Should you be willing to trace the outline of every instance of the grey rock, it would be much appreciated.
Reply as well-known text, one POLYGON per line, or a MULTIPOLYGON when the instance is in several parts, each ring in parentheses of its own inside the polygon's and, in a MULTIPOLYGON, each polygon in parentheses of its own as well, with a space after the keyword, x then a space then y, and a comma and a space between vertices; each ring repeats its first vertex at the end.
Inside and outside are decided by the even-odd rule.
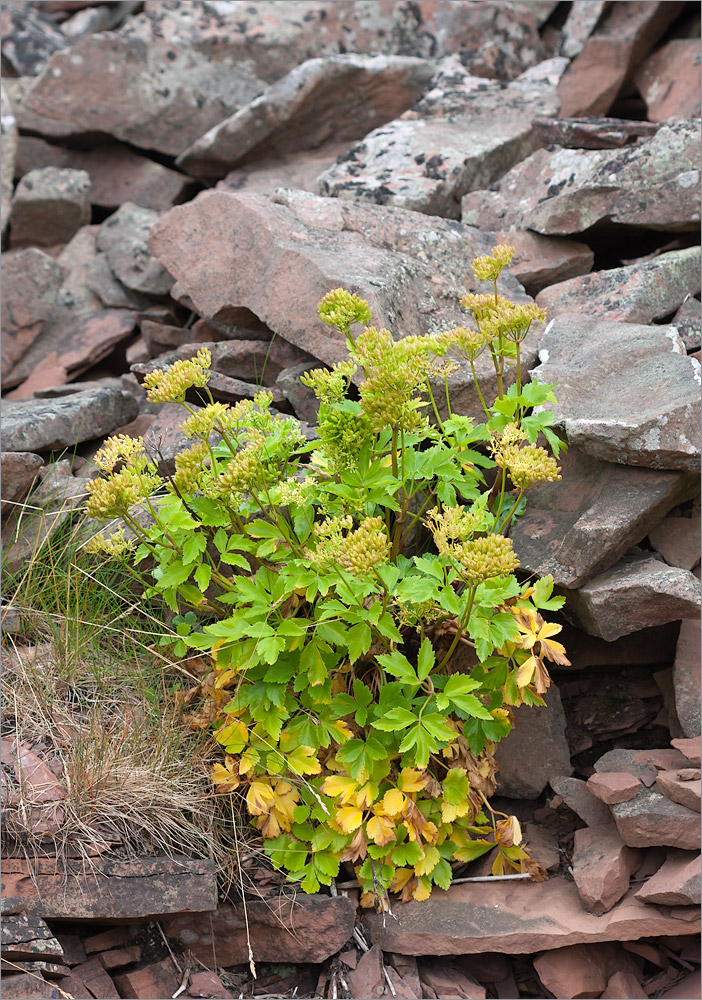
POLYGON ((569 235, 583 232, 598 223, 609 225, 632 225, 667 231, 699 230, 700 130, 692 121, 664 124, 650 139, 618 150, 539 149, 500 179, 495 191, 473 191, 462 199, 462 219, 465 223, 491 229, 531 229, 542 234, 569 235))
POLYGON ((127 201, 100 226, 96 243, 97 249, 106 255, 114 276, 126 287, 135 291, 155 295, 166 295, 173 285, 173 279, 166 269, 148 252, 147 245, 150 233, 159 218, 160 214, 127 201))
POLYGON ((512 524, 510 531, 523 570, 543 576, 551 573, 556 584, 573 589, 615 564, 631 546, 641 541, 668 510, 696 494, 699 484, 696 474, 628 467, 601 461, 572 446, 559 457, 562 478, 560 482, 540 484, 529 491, 526 512, 512 524))
POLYGON ((702 699, 700 649, 700 619, 689 616, 682 620, 676 648, 673 675, 673 681, 676 712, 685 737, 699 737, 701 732, 700 711, 700 703, 702 699))
POLYGON ((530 295, 535 295, 546 287, 589 272, 593 268, 594 254, 587 245, 581 242, 560 237, 547 237, 531 232, 512 231, 495 233, 495 243, 511 245, 516 249, 510 267, 510 273, 522 284, 530 295))
POLYGON ((633 799, 612 805, 612 813, 622 839, 628 846, 635 847, 667 846, 690 850, 700 850, 700 831, 699 814, 667 798, 652 788, 643 786, 633 799))
POLYGON ((700 349, 702 342, 702 304, 700 300, 689 295, 685 299, 671 321, 671 325, 675 326, 688 351, 696 351, 700 349))
POLYGON ((565 613, 575 620, 585 631, 610 641, 637 630, 685 618, 699 617, 701 600, 700 581, 689 571, 669 566, 656 558, 645 556, 632 561, 624 560, 608 571, 599 575, 578 590, 568 593, 565 613))
POLYGON ((178 159, 177 164, 193 176, 221 177, 241 161, 255 159, 264 154, 283 154, 316 148, 326 143, 350 141, 359 138, 375 127, 394 118, 410 106, 429 82, 436 68, 431 61, 404 56, 377 56, 346 54, 308 60, 277 81, 253 102, 212 128, 188 148, 178 159))
POLYGON ((6 7, 3 12, 2 51, 3 60, 7 62, 18 76, 37 76, 54 53, 66 47, 67 40, 63 33, 52 19, 43 15, 41 10, 27 4, 13 4, 6 7))
POLYGON ((642 138, 649 138, 658 131, 659 124, 643 121, 604 117, 589 117, 585 118, 536 118, 533 123, 534 130, 539 140, 539 145, 554 145, 566 148, 583 149, 606 149, 619 148, 635 142, 642 138))
POLYGON ((369 133, 338 162, 319 176, 319 192, 329 196, 395 206, 456 219, 460 213, 460 199, 466 192, 488 186, 537 147, 531 124, 532 118, 555 113, 559 106, 556 87, 567 61, 554 59, 531 69, 508 85, 470 75, 456 59, 445 62, 427 93, 411 109, 392 122, 369 133))
POLYGON ((276 379, 276 383, 293 409, 297 417, 312 425, 316 425, 318 420, 319 402, 312 388, 303 384, 300 377, 318 366, 313 362, 308 362, 282 369, 276 379))
POLYGON ((608 0, 574 0, 562 29, 560 50, 561 55, 571 59, 579 55, 596 26, 609 6, 608 0))
POLYGON ((53 399, 68 396, 80 392, 90 390, 98 390, 102 388, 111 388, 119 390, 123 388, 121 377, 107 376, 99 379, 80 381, 43 388, 36 390, 34 394, 34 398, 39 399, 53 399))
POLYGON ((686 355, 675 327, 638 325, 612 322, 576 313, 558 315, 547 327, 540 342, 539 356, 542 363, 532 372, 537 381, 556 384, 557 403, 548 405, 555 412, 557 425, 564 430, 569 443, 598 458, 625 464, 694 471, 700 467, 700 363, 686 355))
POLYGON ((2 506, 3 510, 11 509, 25 497, 38 477, 39 471, 44 466, 44 461, 39 455, 29 452, 9 452, 3 451, 0 457, 1 469, 0 475, 2 506))
POLYGON ((12 202, 12 224, 9 243, 15 248, 32 245, 43 246, 54 246, 66 243, 73 237, 80 227, 89 223, 91 216, 90 192, 91 188, 90 176, 86 171, 48 167, 43 167, 31 171, 21 179, 16 188, 12 202))
POLYGON ((665 518, 649 532, 649 541, 658 554, 670 565, 679 567, 683 569, 692 570, 700 560, 700 516, 698 512, 689 517, 683 516, 673 516, 665 518))
POLYGON ((2 139, 2 160, 0 164, 0 224, 1 232, 4 233, 7 227, 10 215, 13 190, 13 180, 18 141, 18 130, 11 102, 3 87, 0 97, 0 135, 2 139))
POLYGON ((551 777, 549 782, 554 792, 562 798, 566 805, 582 819, 589 827, 601 829, 612 825, 612 818, 609 808, 592 793, 584 780, 573 777, 563 776, 551 777))
POLYGON ((522 706, 514 711, 514 722, 509 737, 498 744, 495 755, 498 766, 497 779, 498 794, 512 798, 529 799, 538 797, 552 778, 572 774, 572 769, 568 747, 565 735, 566 721, 559 692, 554 683, 544 697, 546 708, 522 706))
POLYGON ((3 451, 51 451, 74 446, 80 442, 100 437, 135 418, 138 412, 138 406, 133 396, 128 393, 113 389, 103 388, 96 390, 90 390, 52 401, 29 400, 12 402, 4 400, 2 404, 2 414, 3 422, 1 436, 3 451))

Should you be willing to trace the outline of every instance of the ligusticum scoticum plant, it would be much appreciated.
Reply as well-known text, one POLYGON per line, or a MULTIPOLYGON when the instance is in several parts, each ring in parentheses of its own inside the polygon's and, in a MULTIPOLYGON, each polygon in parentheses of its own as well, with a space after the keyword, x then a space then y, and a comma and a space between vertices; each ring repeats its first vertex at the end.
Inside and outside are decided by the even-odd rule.
POLYGON ((181 403, 187 412, 181 429, 193 444, 177 456, 173 475, 162 478, 140 441, 118 436, 107 441, 96 459, 106 477, 89 484, 88 514, 101 520, 121 518, 129 533, 96 538, 91 548, 117 557, 175 612, 178 634, 173 656, 202 650, 212 656, 212 684, 198 720, 211 726, 223 756, 211 775, 219 794, 240 796, 273 864, 309 893, 331 883, 342 867, 360 881, 364 904, 387 908, 389 892, 420 900, 451 883, 454 866, 493 851, 492 873, 540 871, 521 845, 520 823, 489 805, 496 786, 494 746, 510 732, 513 706, 541 706, 550 681, 546 663, 568 664, 563 646, 554 639, 561 626, 544 621, 542 613, 562 607, 550 578, 519 583, 509 525, 523 510, 530 487, 560 478, 556 459, 562 445, 552 429, 553 386, 523 381, 521 343, 546 317, 536 305, 517 305, 498 294, 499 274, 512 258, 512 247, 500 246, 472 263, 475 276, 492 284, 489 293, 463 296, 467 325, 434 335, 399 338, 372 325, 368 303, 340 288, 326 294, 319 305, 319 316, 346 336, 350 359, 302 377, 319 399, 319 439, 306 442, 295 419, 272 413, 270 392, 232 406, 212 401, 207 388, 211 356, 203 347, 195 357, 145 377, 149 399, 181 403), (451 411, 448 380, 459 356, 468 361, 485 415, 482 424, 451 411), (477 378, 475 361, 485 351, 493 358, 497 398, 488 406, 477 378), (184 400, 195 386, 207 404, 198 408, 184 400), (439 385, 447 403, 442 416, 432 388, 439 385), (149 528, 136 515, 139 505, 151 514, 149 528))

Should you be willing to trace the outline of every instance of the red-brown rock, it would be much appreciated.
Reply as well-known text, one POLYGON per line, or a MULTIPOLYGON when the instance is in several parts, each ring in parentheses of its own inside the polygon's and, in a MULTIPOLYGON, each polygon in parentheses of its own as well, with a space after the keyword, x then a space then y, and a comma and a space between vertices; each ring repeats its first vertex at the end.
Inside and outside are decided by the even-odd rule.
POLYGON ((541 981, 553 996, 568 1000, 574 998, 599 997, 611 974, 624 968, 630 971, 634 968, 634 961, 618 945, 606 943, 582 944, 545 952, 534 959, 534 967, 541 981))
POLYGON ((60 997, 55 984, 33 974, 26 973, 18 975, 3 975, 3 996, 9 1000, 50 1000, 60 997))
POLYGON ((546 707, 535 710, 525 705, 515 710, 513 727, 510 740, 504 740, 498 745, 495 755, 498 764, 497 783, 498 794, 514 798, 531 799, 539 796, 549 782, 558 777, 572 772, 569 751, 565 735, 566 721, 561 699, 556 685, 552 684, 545 696, 546 707), (525 769, 524 760, 530 760, 530 766, 525 769))
POLYGON ((51 247, 67 243, 81 227, 90 223, 90 177, 85 171, 45 167, 32 171, 21 179, 15 190, 12 203, 12 223, 9 244, 14 248, 36 245, 51 247))
POLYGON ((700 737, 701 672, 700 667, 700 623, 697 618, 685 617, 681 624, 675 655, 673 679, 675 694, 675 707, 683 731, 686 737, 700 737))
POLYGON ((9 222, 13 189, 13 180, 15 160, 18 142, 18 130, 11 102, 3 88, 0 98, 0 135, 2 139, 3 156, 0 165, 0 229, 3 235, 9 222))
POLYGON ((3 377, 21 359, 44 329, 56 305, 58 294, 65 276, 64 266, 36 247, 10 252, 2 255, 3 292, 2 325, 3 348, 2 361, 3 377))
POLYGON ((555 237, 546 237, 539 234, 525 231, 495 232, 495 243, 515 246, 515 253, 510 266, 510 272, 523 284, 530 295, 535 295, 545 287, 588 273, 592 269, 594 254, 586 244, 570 239, 555 237))
POLYGON ((378 1000, 385 995, 385 982, 382 950, 377 945, 373 945, 368 951, 362 954, 355 968, 350 971, 346 976, 351 996, 360 1000, 378 1000))
POLYGON ((82 964, 75 967, 72 972, 88 990, 95 1000, 113 1000, 117 994, 117 989, 115 983, 106 971, 99 957, 95 957, 82 964))
POLYGON ((674 986, 659 995, 659 1000, 697 1000, 702 993, 702 988, 700 976, 700 970, 698 969, 681 978, 674 986))
POLYGON ((137 971, 114 976, 114 982, 121 996, 132 998, 136 1000, 154 1000, 161 997, 171 997, 180 984, 173 961, 169 958, 156 963, 152 963, 137 971))
POLYGON ((701 900, 700 891, 700 855, 682 851, 670 851, 665 862, 658 870, 636 893, 636 898, 643 902, 655 905, 678 906, 699 905, 701 900))
POLYGON ((689 517, 667 517, 649 532, 649 539, 653 547, 663 558, 668 564, 690 570, 700 561, 700 532, 701 524, 699 514, 689 517))
POLYGON ((219 976, 214 971, 204 971, 191 974, 188 987, 188 995, 193 998, 203 997, 214 998, 218 998, 218 1000, 233 1000, 233 996, 224 986, 219 976))
POLYGON ((484 1000, 487 995, 484 987, 454 965, 449 964, 444 961, 440 963, 434 962, 422 962, 419 968, 420 979, 423 989, 423 996, 440 998, 450 1000, 484 1000))
POLYGON ((634 799, 612 805, 612 812, 623 841, 631 847, 665 846, 677 847, 687 850, 700 850, 700 831, 699 814, 671 800, 652 788, 642 787, 634 799))
POLYGON ((109 949, 120 948, 127 943, 132 935, 131 929, 127 927, 115 927, 106 931, 84 938, 82 944, 87 955, 98 953, 109 949))
POLYGON ((609 816, 607 825, 589 827, 575 832, 572 865, 574 879, 583 904, 588 911, 599 914, 609 911, 628 891, 630 877, 639 865, 641 858, 640 852, 625 845, 609 816))
POLYGON ((658 128, 657 124, 640 121, 628 121, 616 118, 598 117, 579 118, 534 119, 533 126, 541 145, 557 145, 565 148, 586 149, 602 149, 619 148, 655 134, 658 128))
POLYGON ((687 779, 684 771, 675 772, 661 771, 658 775, 656 783, 657 790, 670 799, 696 812, 702 812, 701 797, 702 783, 699 778, 687 779))
POLYGON ((702 756, 700 746, 701 742, 699 737, 694 738, 680 738, 671 740, 671 745, 688 759, 689 764, 695 767, 699 767, 702 763, 702 756))
POLYGON ((635 83, 647 106, 647 115, 650 121, 657 122, 687 118, 699 118, 702 93, 700 82, 700 71, 701 55, 698 39, 672 39, 646 60, 635 75, 635 83))
POLYGON ((318 149, 284 156, 267 156, 250 164, 243 164, 227 174, 224 178, 215 185, 216 189, 236 193, 272 194, 277 187, 292 188, 317 194, 317 180, 321 173, 332 166, 339 156, 347 152, 349 143, 326 144, 318 149))
POLYGON ((2 494, 2 509, 7 511, 11 509, 24 498, 38 478, 39 472, 45 461, 38 455, 28 452, 2 452, 0 457, 1 467, 0 479, 2 494))
POLYGON ((601 995, 601 1000, 646 1000, 648 995, 636 975, 632 973, 622 972, 617 972, 609 978, 606 989, 601 995))
MULTIPOLYGON (((61 960, 63 953, 61 945, 45 922, 38 916, 22 913, 15 915, 5 916, 0 929, 2 958, 9 961, 40 960, 44 961, 61 960)), ((12 864, 7 858, 3 864, 12 864)), ((11 896, 11 892, 3 892, 11 896)))
POLYGON ((584 780, 573 777, 560 776, 551 779, 550 783, 555 793, 561 797, 567 806, 571 809, 590 827, 603 827, 611 824, 611 813, 605 804, 593 795, 587 784, 584 780))
POLYGON ((591 793, 605 803, 610 805, 629 800, 635 797, 641 785, 640 780, 633 775, 623 772, 600 772, 594 774, 587 779, 587 786, 591 793))

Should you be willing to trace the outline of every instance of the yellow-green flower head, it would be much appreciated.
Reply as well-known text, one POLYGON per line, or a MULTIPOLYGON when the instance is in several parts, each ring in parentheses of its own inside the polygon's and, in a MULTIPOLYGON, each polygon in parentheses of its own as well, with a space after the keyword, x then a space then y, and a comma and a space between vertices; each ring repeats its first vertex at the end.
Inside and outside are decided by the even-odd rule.
POLYGON ((211 355, 209 350, 202 347, 194 358, 187 360, 180 360, 163 370, 156 370, 146 375, 143 384, 147 391, 147 398, 153 402, 183 402, 188 389, 194 386, 203 387, 207 384, 209 377, 209 370, 211 363, 211 355))
POLYGON ((482 509, 470 510, 461 506, 444 508, 443 512, 436 508, 428 513, 426 524, 432 534, 438 551, 444 558, 453 559, 461 562, 462 545, 470 540, 476 532, 484 531, 491 526, 491 517, 482 509))
POLYGON ((331 370, 322 368, 312 370, 302 375, 300 381, 305 385, 313 389, 317 398, 322 402, 329 404, 342 401, 345 397, 350 380, 358 367, 351 361, 344 361, 333 365, 331 370))
POLYGON ((541 324, 546 319, 546 310, 538 307, 535 303, 525 304, 517 304, 505 302, 501 302, 490 316, 483 323, 483 331, 493 339, 502 336, 511 341, 519 343, 526 339, 533 323, 541 324))
POLYGON ((356 530, 349 530, 353 524, 352 517, 348 516, 329 518, 315 526, 314 533, 317 538, 315 550, 306 550, 305 556, 314 565, 323 570, 327 570, 337 566, 357 576, 369 576, 375 567, 386 562, 390 553, 390 547, 382 517, 365 517, 356 530))
POLYGON ((318 304, 318 313, 323 322, 336 328, 346 334, 354 323, 360 323, 364 325, 370 322, 372 311, 367 301, 341 287, 327 293, 318 304))
POLYGON ((472 583, 478 583, 493 577, 510 575, 519 565, 519 561, 513 549, 513 540, 500 535, 490 534, 483 537, 473 539, 462 547, 461 560, 465 579, 472 583))
POLYGON ((123 529, 119 528, 116 532, 107 537, 100 533, 94 536, 85 547, 85 551, 90 554, 106 556, 108 558, 121 559, 135 550, 136 546, 136 542, 132 539, 128 540, 125 538, 123 529))
POLYGON ((425 422, 418 411, 424 404, 421 398, 415 395, 424 385, 431 371, 432 361, 438 341, 432 337, 410 337, 394 342, 388 330, 369 327, 358 338, 355 345, 355 354, 363 368, 366 378, 359 391, 362 408, 375 430, 380 431, 391 427, 407 431, 415 430, 425 422))
POLYGON ((503 244, 498 244, 493 247, 491 251, 492 258, 503 266, 507 266, 511 263, 515 250, 514 246, 503 244))
POLYGON ((251 440, 230 459, 224 471, 215 479, 209 482, 205 487, 205 491, 208 496, 228 498, 248 492, 264 481, 265 477, 261 459, 261 455, 265 441, 264 435, 256 430, 250 430, 251 440))
POLYGON ((440 336, 448 348, 452 348, 468 360, 474 361, 485 349, 489 340, 480 332, 462 327, 456 327, 444 332, 440 336))
POLYGON ((172 486, 176 491, 182 495, 192 494, 201 491, 210 479, 209 464, 211 460, 210 451, 206 440, 199 440, 189 448, 181 451, 175 457, 175 469, 172 486))
POLYGON ((472 269, 477 279, 495 281, 499 276, 504 267, 510 263, 514 252, 514 248, 506 245, 497 245, 491 250, 491 255, 478 257, 472 263, 472 269))
POLYGON ((134 468, 128 466, 104 479, 98 479, 86 484, 88 499, 86 503, 86 512, 88 516, 101 520, 108 520, 127 512, 131 507, 144 500, 158 489, 162 484, 159 476, 150 472, 141 472, 134 468))
POLYGON ((515 443, 505 444, 501 442, 499 447, 494 451, 494 460, 499 467, 506 468, 512 481, 517 488, 525 490, 541 482, 561 480, 560 469, 555 460, 545 449, 532 444, 520 445, 515 443))
POLYGON ((102 473, 110 474, 117 465, 123 462, 127 464, 141 468, 146 464, 146 458, 143 439, 130 437, 126 435, 117 435, 108 438, 95 455, 95 463, 102 473))
POLYGON ((181 423, 181 430, 186 437, 197 437, 207 441, 214 430, 220 431, 228 428, 230 418, 230 409, 228 405, 220 402, 214 402, 193 413, 181 423))
POLYGON ((321 453, 330 472, 334 474, 357 467, 359 450, 372 435, 373 431, 371 423, 365 415, 354 413, 330 405, 322 408, 319 424, 319 434, 322 441, 321 453))

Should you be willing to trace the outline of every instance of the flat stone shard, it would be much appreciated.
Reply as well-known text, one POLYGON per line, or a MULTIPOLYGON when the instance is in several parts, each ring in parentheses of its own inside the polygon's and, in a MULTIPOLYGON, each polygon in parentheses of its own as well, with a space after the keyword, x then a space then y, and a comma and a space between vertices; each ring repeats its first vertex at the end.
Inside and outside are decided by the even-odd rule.
POLYGON ((654 122, 700 117, 700 106, 702 98, 702 89, 700 83, 700 65, 702 57, 698 40, 680 38, 671 40, 646 60, 636 73, 635 83, 647 106, 647 117, 654 122))
POLYGON ((396 904, 393 908, 396 919, 391 920, 364 910, 362 919, 374 942, 386 951, 412 955, 463 955, 497 951, 507 954, 523 954, 583 943, 636 940, 641 938, 694 933, 700 921, 695 912, 681 914, 652 908, 636 900, 632 890, 606 914, 598 916, 584 912, 576 885, 557 876, 542 883, 516 882, 494 882, 454 885, 446 893, 435 889, 430 899, 422 903, 396 904))
POLYGON ((608 979, 606 990, 601 995, 601 1000, 646 1000, 647 995, 637 976, 632 973, 621 972, 617 972, 608 979))
POLYGON ((673 676, 676 712, 685 736, 689 738, 700 736, 701 671, 700 652, 700 622, 698 618, 690 616, 682 620, 676 649, 673 676))
POLYGON ((685 299, 670 323, 675 326, 688 351, 698 351, 702 343, 702 303, 691 295, 685 299))
POLYGON ((638 792, 641 784, 638 778, 633 775, 622 772, 602 772, 591 775, 587 780, 587 786, 591 793, 605 803, 611 805, 634 798, 638 792))
POLYGON ((3 452, 1 454, 1 464, 0 481, 2 493, 2 503, 3 511, 12 509, 14 505, 23 500, 35 482, 44 463, 43 459, 38 455, 27 452, 3 452))
POLYGON ((138 405, 132 395, 118 390, 103 388, 78 393, 58 399, 44 401, 36 400, 9 402, 4 400, 2 404, 2 449, 6 451, 23 452, 27 451, 38 452, 70 448, 83 441, 91 440, 105 435, 138 416, 138 405))
MULTIPOLYGON (((343 947, 353 933, 355 906, 350 898, 344 896, 298 895, 293 905, 289 899, 247 901, 248 929, 254 960, 258 962, 276 962, 284 954, 288 962, 322 962, 343 947)), ((242 907, 223 902, 214 913, 180 918, 168 922, 164 929, 168 935, 176 938, 204 963, 210 961, 214 946, 221 966, 227 966, 249 963, 246 917, 242 907)))
POLYGON ((599 997, 613 971, 625 968, 628 972, 635 967, 633 959, 622 949, 616 945, 608 943, 595 943, 593 944, 581 944, 545 952, 534 959, 534 967, 542 983, 553 996, 561 998, 599 997))
POLYGON ((612 805, 612 813, 622 839, 630 847, 644 847, 661 846, 676 847, 686 850, 700 850, 700 829, 699 814, 671 800, 654 789, 642 786, 634 799, 612 805))
POLYGON ((529 491, 528 503, 524 515, 514 522, 510 530, 522 569, 543 576, 551 573, 556 584, 573 589, 578 587, 598 573, 614 565, 632 545, 641 541, 666 511, 692 496, 698 488, 698 477, 693 473, 634 468, 601 461, 575 447, 571 447, 558 458, 562 478, 561 482, 540 484, 529 491))
POLYGON ((570 59, 574 58, 581 53, 588 39, 607 10, 609 4, 604 0, 576 0, 572 4, 562 30, 560 54, 570 59))
POLYGON ((665 231, 698 231, 700 215, 700 129, 695 123, 683 121, 664 125, 648 140, 617 150, 539 149, 500 179, 495 190, 470 192, 462 200, 462 222, 495 230, 528 229, 548 235, 572 235, 583 232, 596 224, 640 226, 665 231))
POLYGON ((696 812, 702 812, 701 801, 701 789, 702 783, 699 778, 693 779, 688 779, 684 771, 676 772, 661 771, 658 776, 656 783, 656 789, 672 801, 683 805, 696 812))
POLYGON ((649 539, 653 547, 669 565, 673 565, 685 569, 692 570, 700 560, 700 535, 701 523, 699 513, 689 517, 667 517, 652 529, 649 533, 649 539))
POLYGON ((625 845, 609 815, 607 825, 590 827, 575 831, 573 854, 573 875, 583 906, 591 913, 606 913, 628 892, 630 877, 640 864, 641 852, 625 845))
POLYGON ((351 141, 400 114, 413 103, 431 79, 435 69, 431 61, 404 56, 372 56, 347 54, 309 60, 275 83, 254 101, 211 129, 188 148, 178 159, 178 165, 196 177, 221 177, 243 160, 250 161, 264 153, 281 155, 320 147, 326 143, 351 141))
POLYGON ((566 604, 568 616, 576 619, 581 628, 590 633, 610 641, 637 630, 700 614, 701 592, 700 582, 691 572, 668 566, 655 558, 645 556, 633 561, 622 561, 611 569, 599 575, 578 590, 570 592, 566 604))
POLYGON ((533 126, 540 145, 554 145, 566 148, 583 149, 609 149, 618 148, 636 142, 641 138, 649 138, 657 132, 659 125, 651 122, 604 117, 587 117, 585 118, 540 118, 534 120, 533 126))
POLYGON ((662 867, 636 892, 636 898, 641 901, 653 905, 676 906, 699 905, 701 901, 700 855, 684 851, 670 850, 662 867))
POLYGON ((537 295, 537 303, 548 310, 549 317, 569 312, 582 312, 590 316, 600 316, 605 320, 646 324, 663 319, 676 311, 689 294, 699 294, 700 282, 700 247, 693 247, 663 254, 650 260, 619 268, 579 276, 550 286, 537 295))
MULTIPOLYGON (((62 959, 63 949, 53 933, 40 917, 29 913, 22 913, 17 915, 4 917, 0 931, 0 936, 2 957, 7 960, 29 960, 36 959, 48 961, 62 959)), ((12 864, 8 859, 7 864, 12 864)))
POLYGON ((86 171, 65 169, 47 166, 32 171, 21 179, 15 190, 12 202, 12 222, 10 243, 13 248, 28 246, 55 246, 66 243, 73 237, 80 227, 88 224, 91 218, 90 197, 91 184, 89 175, 86 171))
POLYGON ((495 757, 498 765, 497 780, 497 794, 513 798, 529 799, 538 797, 552 778, 572 774, 569 750, 565 735, 566 723, 560 696, 557 686, 553 683, 544 697, 546 708, 523 706, 515 710, 513 727, 509 739, 499 743, 495 752, 495 757), (525 768, 525 761, 529 761, 529 766, 525 768))
POLYGON ((166 269, 147 250, 149 236, 159 217, 157 212, 126 202, 100 226, 95 248, 105 254, 116 278, 125 286, 136 291, 157 295, 167 294, 172 287, 173 279, 166 269))
POLYGON ((700 363, 688 357, 674 327, 652 326, 618 323, 576 313, 558 315, 547 327, 539 344, 540 364, 532 373, 539 382, 556 383, 557 404, 548 404, 556 416, 556 425, 564 430, 570 444, 600 459, 631 465, 697 471, 700 459, 700 363))
POLYGON ((612 825, 611 813, 605 804, 594 795, 584 780, 572 777, 561 776, 550 779, 550 783, 554 792, 562 798, 566 805, 576 813, 589 827, 601 829, 612 825))
POLYGON ((531 124, 533 117, 554 114, 559 108, 555 87, 567 63, 556 58, 533 68, 508 85, 470 75, 457 60, 448 60, 434 79, 428 92, 408 111, 395 120, 369 133, 319 178, 319 193, 333 197, 394 206, 456 219, 460 213, 460 199, 466 192, 489 185, 532 151, 536 145, 531 124))
POLYGON ((2 254, 2 310, 1 317, 3 346, 2 355, 2 372, 4 377, 29 349, 44 329, 54 310, 65 275, 65 269, 59 262, 38 248, 23 249, 2 254))

